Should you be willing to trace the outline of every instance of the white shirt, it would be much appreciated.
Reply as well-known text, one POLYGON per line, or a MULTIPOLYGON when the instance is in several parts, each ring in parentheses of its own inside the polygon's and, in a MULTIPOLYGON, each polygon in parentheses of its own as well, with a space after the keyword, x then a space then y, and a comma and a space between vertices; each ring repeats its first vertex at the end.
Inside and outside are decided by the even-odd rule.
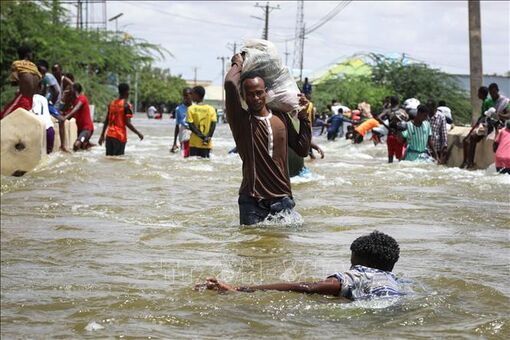
POLYGON ((32 111, 45 125, 47 130, 51 127, 53 127, 53 123, 49 112, 48 105, 48 101, 44 96, 37 94, 36 93, 33 97, 33 104, 31 112, 32 111))
POLYGON ((154 115, 157 111, 157 110, 154 106, 150 106, 147 111, 147 112, 149 116, 149 117, 153 117, 154 115))

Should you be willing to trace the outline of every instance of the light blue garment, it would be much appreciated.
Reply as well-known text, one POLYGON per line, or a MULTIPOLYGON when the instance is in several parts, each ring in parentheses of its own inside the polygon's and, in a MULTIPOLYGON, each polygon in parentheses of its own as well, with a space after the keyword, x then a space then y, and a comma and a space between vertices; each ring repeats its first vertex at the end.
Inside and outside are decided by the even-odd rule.
MULTIPOLYGON (((44 75, 43 82, 44 84, 47 88, 52 87, 56 87, 58 94, 58 96, 54 104, 59 103, 61 99, 62 93, 61 88, 57 80, 54 76, 54 75, 48 72, 44 75)), ((47 89, 46 97, 49 101, 51 98, 51 94, 49 90, 47 89)))
POLYGON ((357 300, 368 299, 376 297, 396 297, 405 295, 399 282, 395 275, 393 273, 359 265, 354 265, 349 271, 342 273, 337 272, 330 276, 338 279, 341 285, 341 289, 339 295, 351 300, 357 300))
POLYGON ((188 107, 183 103, 176 107, 175 112, 176 124, 178 124, 185 127, 186 128, 188 128, 188 124, 186 120, 188 107))

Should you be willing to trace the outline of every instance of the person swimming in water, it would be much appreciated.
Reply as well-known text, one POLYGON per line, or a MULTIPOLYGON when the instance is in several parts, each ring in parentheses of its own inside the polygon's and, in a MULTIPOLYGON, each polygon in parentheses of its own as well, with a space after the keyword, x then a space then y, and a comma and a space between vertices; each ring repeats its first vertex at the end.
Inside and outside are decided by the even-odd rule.
POLYGON ((381 232, 375 231, 370 234, 358 238, 350 245, 351 255, 351 266, 348 271, 334 273, 323 280, 315 282, 280 283, 250 286, 233 286, 219 281, 213 277, 207 278, 205 283, 196 285, 195 290, 206 289, 224 292, 229 291, 248 292, 272 290, 281 291, 288 291, 300 293, 330 295, 344 298, 349 301, 364 300, 379 297, 396 297, 405 295, 400 281, 392 271, 399 258, 400 249, 396 240, 390 236, 381 232))

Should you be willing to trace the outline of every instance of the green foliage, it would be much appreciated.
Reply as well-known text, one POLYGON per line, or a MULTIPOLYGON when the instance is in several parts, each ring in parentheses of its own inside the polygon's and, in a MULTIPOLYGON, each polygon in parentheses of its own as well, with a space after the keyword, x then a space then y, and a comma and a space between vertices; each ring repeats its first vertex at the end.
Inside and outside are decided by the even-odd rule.
POLYGON ((313 95, 313 100, 317 107, 324 109, 327 104, 331 104, 331 99, 338 99, 342 104, 355 109, 360 102, 365 101, 371 104, 372 112, 380 112, 382 109, 382 104, 385 97, 391 95, 392 92, 390 88, 386 86, 373 83, 368 77, 350 77, 339 80, 329 80, 316 86, 313 95))
POLYGON ((456 123, 465 123, 471 120, 471 109, 468 95, 450 75, 423 64, 407 64, 400 60, 388 59, 376 54, 371 54, 372 64, 372 77, 348 77, 337 80, 330 80, 315 87, 313 98, 320 110, 324 109, 326 105, 331 103, 331 99, 338 99, 343 104, 352 108, 356 107, 358 103, 364 100, 371 104, 373 114, 381 111, 383 98, 390 95, 397 95, 402 101, 408 98, 417 98, 423 103, 431 99, 437 102, 443 99, 452 110, 452 115, 456 123))
POLYGON ((150 66, 147 66, 141 69, 140 76, 139 97, 144 107, 154 104, 169 104, 171 105, 179 102, 182 98, 182 91, 186 86, 185 80, 171 75, 169 70, 167 69, 154 68, 150 66))
POLYGON ((386 59, 380 55, 372 54, 371 57, 374 62, 372 69, 372 81, 376 84, 384 85, 389 87, 403 100, 413 97, 419 99, 423 103, 431 99, 435 101, 444 100, 452 110, 452 115, 456 123, 465 123, 471 121, 471 107, 468 95, 453 78, 453 77, 437 69, 430 68, 428 65, 420 63, 404 64, 402 60, 386 59))
MULTIPOLYGON (((51 64, 60 63, 65 71, 75 75, 75 81, 81 83, 91 103, 96 105, 95 119, 102 119, 106 112, 107 103, 116 96, 116 83, 118 79, 123 80, 130 79, 131 88, 134 89, 135 72, 142 69, 149 73, 153 70, 149 65, 157 58, 164 58, 165 54, 171 54, 160 47, 124 33, 120 34, 111 32, 78 30, 66 24, 65 10, 57 0, 46 1, 2 1, 0 16, 1 33, 0 38, 0 59, 1 65, 0 74, 1 106, 11 99, 15 90, 8 82, 11 61, 18 59, 17 48, 22 45, 29 45, 34 53, 34 60, 45 59, 51 64)), ((176 100, 175 91, 179 92, 181 88, 168 90, 169 87, 180 85, 182 79, 171 76, 168 72, 163 79, 157 75, 164 84, 160 85, 165 89, 160 96, 168 95, 165 101, 176 100)), ((144 87, 143 81, 139 87, 144 87)))

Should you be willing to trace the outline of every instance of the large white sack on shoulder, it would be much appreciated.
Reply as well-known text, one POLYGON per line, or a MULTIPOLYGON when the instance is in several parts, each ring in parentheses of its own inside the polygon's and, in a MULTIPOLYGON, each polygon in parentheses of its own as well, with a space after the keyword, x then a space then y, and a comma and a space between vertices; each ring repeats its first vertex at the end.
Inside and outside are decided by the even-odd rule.
POLYGON ((292 77, 288 69, 286 67, 275 81, 276 86, 269 90, 267 104, 270 109, 283 112, 290 113, 294 115, 302 109, 299 104, 299 99, 298 95, 300 91, 296 83, 292 77))
MULTIPOLYGON (((283 65, 275 45, 269 41, 260 39, 251 39, 245 41, 242 50, 245 54, 245 59, 243 65, 243 74, 247 72, 255 72, 264 78, 266 87, 268 90, 268 94, 266 102, 269 108, 273 110, 295 114, 300 110, 298 94, 300 93, 299 89, 289 70, 283 65)), ((245 104, 242 106, 246 108, 245 104)))
POLYGON ((271 59, 279 60, 281 65, 281 60, 279 56, 278 52, 274 44, 268 40, 260 39, 248 39, 243 42, 243 46, 241 49, 242 52, 252 51, 255 55, 259 50, 260 53, 268 55, 271 59))
POLYGON ((0 121, 1 129, 0 142, 1 175, 10 176, 20 176, 34 169, 46 155, 46 133, 45 124, 40 120, 33 113, 21 108, 19 108, 0 121))

